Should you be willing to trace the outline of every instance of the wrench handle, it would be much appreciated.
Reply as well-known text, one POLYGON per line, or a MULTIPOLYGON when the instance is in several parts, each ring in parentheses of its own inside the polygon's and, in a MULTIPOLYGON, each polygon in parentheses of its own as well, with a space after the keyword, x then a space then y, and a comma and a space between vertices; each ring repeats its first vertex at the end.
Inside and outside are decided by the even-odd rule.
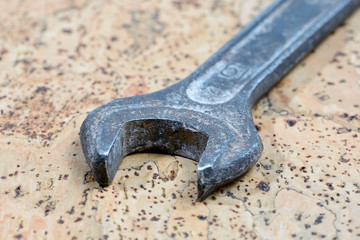
POLYGON ((353 11, 360 5, 360 0, 277 0, 266 10, 226 44, 187 79, 186 95, 192 100, 201 104, 211 105, 222 104, 232 101, 246 101, 250 107, 310 51, 349 15, 353 11))

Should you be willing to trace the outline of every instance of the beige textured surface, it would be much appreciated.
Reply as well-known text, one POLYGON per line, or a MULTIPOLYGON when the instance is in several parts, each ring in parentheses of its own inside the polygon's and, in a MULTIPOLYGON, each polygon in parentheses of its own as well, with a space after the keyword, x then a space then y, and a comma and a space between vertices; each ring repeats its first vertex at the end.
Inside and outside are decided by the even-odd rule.
POLYGON ((81 150, 78 135, 80 126, 88 111, 115 98, 151 92, 173 84, 188 75, 264 8, 272 0, 212 0, 206 1, 192 0, 150 1, 132 0, 49 1, 41 0, 0 0, 0 167, 0 239, 239 239, 243 238, 272 239, 318 239, 360 239, 360 185, 359 181, 360 143, 360 10, 353 16, 276 86, 256 107, 253 112, 265 149, 260 161, 243 177, 209 197, 205 202, 196 202, 196 163, 180 157, 151 154, 134 155, 126 158, 121 165, 113 185, 102 190, 93 180, 81 150))

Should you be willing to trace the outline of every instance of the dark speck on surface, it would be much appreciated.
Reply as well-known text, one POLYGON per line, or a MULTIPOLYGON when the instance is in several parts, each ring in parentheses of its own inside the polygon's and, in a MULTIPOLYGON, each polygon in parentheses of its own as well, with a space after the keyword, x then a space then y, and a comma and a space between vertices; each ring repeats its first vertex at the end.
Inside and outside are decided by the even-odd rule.
POLYGON ((263 191, 266 192, 268 192, 270 190, 270 186, 268 184, 263 181, 262 181, 257 185, 257 189, 258 188, 263 191))
POLYGON ((291 127, 295 125, 297 121, 295 120, 286 120, 286 123, 291 127))

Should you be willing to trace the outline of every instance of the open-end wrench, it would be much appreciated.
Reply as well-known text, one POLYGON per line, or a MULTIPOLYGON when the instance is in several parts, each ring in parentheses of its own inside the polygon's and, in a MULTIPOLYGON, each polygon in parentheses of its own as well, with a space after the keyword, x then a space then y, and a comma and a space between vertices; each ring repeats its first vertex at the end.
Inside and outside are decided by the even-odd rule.
POLYGON ((178 155, 198 161, 198 199, 203 200, 216 189, 240 176, 259 159, 263 149, 262 143, 252 120, 251 109, 261 96, 265 93, 354 10, 360 5, 360 0, 277 0, 186 79, 161 91, 145 95, 114 100, 92 111, 83 122, 80 134, 83 151, 96 181, 101 185, 110 185, 124 156, 134 153, 145 152, 157 152, 178 155))

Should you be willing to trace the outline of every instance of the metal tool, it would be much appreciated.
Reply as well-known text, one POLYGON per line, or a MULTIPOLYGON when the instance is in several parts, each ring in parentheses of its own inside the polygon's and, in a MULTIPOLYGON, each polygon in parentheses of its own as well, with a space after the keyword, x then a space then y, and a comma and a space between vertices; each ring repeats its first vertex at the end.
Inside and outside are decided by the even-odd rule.
POLYGON ((178 155, 198 161, 198 200, 203 200, 216 189, 230 182, 241 175, 260 158, 263 146, 252 119, 251 108, 269 89, 352 12, 360 5, 360 0, 277 0, 186 79, 174 85, 160 91, 146 95, 114 100, 92 111, 83 122, 80 133, 83 152, 97 182, 101 185, 110 185, 124 156, 134 153, 145 152, 155 152, 178 155))

